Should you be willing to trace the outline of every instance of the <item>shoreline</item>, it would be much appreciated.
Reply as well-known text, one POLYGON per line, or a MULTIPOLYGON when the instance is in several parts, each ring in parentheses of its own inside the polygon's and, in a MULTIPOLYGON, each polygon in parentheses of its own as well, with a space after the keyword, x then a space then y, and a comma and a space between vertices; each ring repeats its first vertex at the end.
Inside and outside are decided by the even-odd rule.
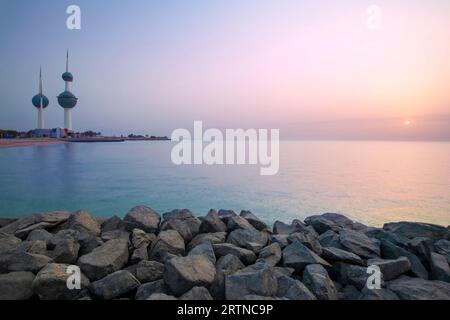
POLYGON ((50 145, 63 144, 68 142, 66 141, 56 139, 46 138, 28 138, 26 139, 0 139, 0 149, 12 148, 16 148, 29 147, 43 145, 50 145))

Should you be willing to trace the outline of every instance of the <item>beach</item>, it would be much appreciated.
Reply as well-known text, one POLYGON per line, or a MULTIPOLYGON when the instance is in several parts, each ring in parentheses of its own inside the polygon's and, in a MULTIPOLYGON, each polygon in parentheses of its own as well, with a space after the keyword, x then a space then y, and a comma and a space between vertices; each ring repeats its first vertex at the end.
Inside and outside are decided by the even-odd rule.
POLYGON ((42 138, 30 138, 28 139, 0 139, 0 149, 5 148, 9 148, 26 147, 42 145, 50 145, 66 143, 68 142, 56 139, 42 138))

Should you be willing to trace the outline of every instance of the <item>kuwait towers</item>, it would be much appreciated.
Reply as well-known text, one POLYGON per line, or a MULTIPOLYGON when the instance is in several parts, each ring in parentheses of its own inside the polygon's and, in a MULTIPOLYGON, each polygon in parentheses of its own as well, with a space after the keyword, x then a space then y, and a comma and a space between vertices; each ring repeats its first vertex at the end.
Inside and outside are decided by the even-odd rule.
POLYGON ((62 78, 65 82, 65 91, 61 93, 58 97, 58 102, 61 107, 64 108, 64 128, 69 131, 73 131, 72 124, 72 113, 71 115, 72 110, 76 105, 78 100, 75 95, 70 92, 70 85, 73 81, 73 75, 69 71, 69 53, 67 49, 66 64, 66 72, 63 73, 62 78))
POLYGON ((38 129, 44 129, 44 124, 45 126, 44 119, 44 109, 49 105, 49 101, 47 97, 43 95, 42 82, 42 71, 40 68, 39 81, 39 93, 32 98, 32 103, 38 110, 38 129))

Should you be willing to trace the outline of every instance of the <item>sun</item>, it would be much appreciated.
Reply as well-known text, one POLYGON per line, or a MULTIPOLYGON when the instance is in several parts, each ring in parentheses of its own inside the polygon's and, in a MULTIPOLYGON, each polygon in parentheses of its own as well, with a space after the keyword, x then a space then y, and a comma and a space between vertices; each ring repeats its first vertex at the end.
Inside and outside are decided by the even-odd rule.
POLYGON ((411 125, 411 121, 409 120, 405 120, 404 123, 406 126, 410 126, 411 125))

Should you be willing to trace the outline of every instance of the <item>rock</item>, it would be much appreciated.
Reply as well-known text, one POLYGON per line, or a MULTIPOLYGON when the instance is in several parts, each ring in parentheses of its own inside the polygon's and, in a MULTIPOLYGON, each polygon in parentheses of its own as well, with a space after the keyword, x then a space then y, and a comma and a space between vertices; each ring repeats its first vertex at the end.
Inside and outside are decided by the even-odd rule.
POLYGON ((450 265, 450 241, 446 240, 440 240, 434 243, 434 250, 438 253, 446 257, 447 260, 450 265))
POLYGON ((160 293, 154 293, 145 300, 160 300, 164 301, 175 300, 179 300, 176 297, 167 295, 168 294, 160 293))
POLYGON ((89 281, 83 273, 80 274, 80 289, 69 289, 67 285, 68 279, 71 284, 69 277, 73 274, 68 271, 69 265, 65 264, 58 264, 50 263, 37 274, 32 284, 32 289, 34 293, 38 295, 41 300, 72 300, 78 297, 85 288, 89 285, 89 281))
POLYGON ((445 282, 439 281, 430 281, 418 278, 412 278, 404 276, 389 282, 388 285, 388 289, 392 291, 398 295, 401 300, 450 300, 450 284, 445 282))
POLYGON ((303 282, 308 289, 320 300, 338 300, 338 293, 335 287, 333 282, 330 278, 327 271, 319 264, 312 264, 305 267, 303 275, 303 282))
POLYGON ((421 261, 424 265, 430 264, 429 263, 430 259, 430 255, 433 250, 433 242, 431 239, 422 237, 418 237, 409 241, 407 249, 417 256, 421 261))
POLYGON ((69 241, 76 242, 80 234, 80 232, 75 230, 67 229, 66 229, 58 231, 49 241, 48 244, 48 248, 51 250, 55 249, 55 247, 65 242, 69 241))
POLYGON ((289 245, 288 239, 289 235, 285 234, 274 234, 276 235, 272 235, 271 240, 272 243, 278 243, 282 250, 283 249, 289 245))
POLYGON ((142 283, 153 282, 157 280, 159 280, 163 278, 164 270, 164 264, 154 261, 141 261, 137 266, 136 272, 136 276, 138 280, 142 283))
POLYGON ((399 300, 399 297, 393 291, 386 289, 382 288, 380 289, 370 290, 366 288, 365 287, 362 291, 361 295, 358 300, 372 300, 376 301, 380 300, 389 301, 399 300))
POLYGON ((424 279, 428 279, 428 273, 418 257, 406 250, 391 243, 391 242, 382 239, 381 244, 381 249, 382 257, 386 259, 397 259, 401 257, 407 257, 411 264, 411 272, 418 277, 424 279))
POLYGON ((401 257, 394 260, 373 259, 367 260, 367 265, 370 266, 374 265, 379 267, 382 273, 384 281, 389 281, 396 278, 405 273, 411 270, 411 264, 407 257, 401 257))
POLYGON ((18 219, 8 218, 0 218, 0 228, 2 228, 16 221, 18 219))
POLYGON ((332 247, 340 249, 344 249, 342 245, 341 244, 339 235, 335 232, 331 230, 330 230, 318 236, 318 240, 322 247, 332 247))
POLYGON ((191 256, 195 255, 204 256, 207 258, 214 264, 216 263, 216 257, 211 243, 205 242, 206 243, 202 243, 195 247, 190 251, 188 255, 191 256))
POLYGON ((432 252, 430 256, 430 263, 431 273, 432 279, 446 282, 450 282, 450 268, 446 258, 444 256, 434 252, 432 252))
POLYGON ((28 300, 33 296, 33 292, 31 288, 35 275, 30 272, 24 272, 21 271, 17 272, 13 272, 5 274, 0 274, 0 300, 28 300))
POLYGON ((240 216, 245 219, 256 229, 260 231, 267 229, 267 225, 251 212, 249 211, 243 211, 245 210, 241 211, 240 216))
POLYGON ((320 255, 322 254, 322 248, 316 237, 313 234, 309 233, 309 234, 298 232, 296 232, 289 235, 288 240, 289 243, 294 243, 292 242, 297 241, 300 243, 304 245, 317 254, 320 255))
POLYGON ((142 261, 148 260, 148 248, 147 246, 143 246, 139 248, 134 250, 131 256, 130 261, 131 264, 136 264, 142 261))
POLYGON ((305 233, 307 234, 312 233, 315 237, 319 236, 312 226, 308 226, 298 220, 293 220, 291 224, 291 225, 286 224, 282 222, 278 221, 275 222, 273 228, 273 233, 276 234, 283 234, 288 235, 296 232, 305 233))
POLYGON ((212 296, 211 295, 208 290, 204 287, 194 287, 189 291, 184 294, 179 298, 182 300, 190 300, 192 301, 197 300, 204 301, 209 300, 213 300, 212 296))
POLYGON ((228 210, 220 209, 218 212, 218 214, 222 221, 226 224, 228 223, 228 220, 232 217, 234 217, 238 215, 232 210, 228 210))
POLYGON ((318 215, 312 216, 305 219, 305 224, 312 226, 320 235, 330 230, 338 232, 342 228, 346 228, 351 229, 353 226, 353 222, 349 219, 342 215, 338 214, 326 213, 328 214, 318 215))
POLYGON ((282 251, 280 246, 278 243, 274 243, 262 249, 259 254, 258 261, 264 260, 267 264, 273 267, 277 265, 280 261, 282 257, 282 251))
POLYGON ((409 243, 409 239, 403 236, 395 234, 395 233, 378 228, 368 228, 368 229, 364 231, 364 234, 370 238, 374 238, 380 240, 380 241, 385 240, 389 241, 397 246, 399 246, 403 248, 408 248, 409 243))
POLYGON ((188 210, 184 209, 185 210, 177 210, 169 214, 161 224, 161 230, 176 230, 182 236, 186 243, 190 241, 198 234, 200 230, 200 226, 202 222, 196 217, 188 210))
POLYGON ((342 292, 339 293, 339 300, 343 300, 350 301, 358 300, 361 295, 361 292, 355 287, 351 285, 348 285, 343 288, 342 292))
POLYGON ((290 300, 317 300, 313 293, 301 282, 290 277, 286 276, 282 276, 277 279, 277 291, 276 295, 290 300))
POLYGON ((152 294, 159 293, 167 293, 167 289, 164 280, 161 279, 153 282, 145 283, 138 287, 137 292, 135 298, 135 300, 144 300, 151 296, 152 294))
POLYGON ((250 250, 238 247, 232 244, 226 243, 224 244, 214 244, 213 247, 215 255, 220 258, 221 257, 230 254, 237 256, 245 265, 253 264, 256 260, 256 256, 254 252, 250 250))
POLYGON ((170 255, 185 255, 185 245, 184 240, 178 232, 174 230, 167 230, 161 232, 152 244, 149 250, 149 258, 155 260, 163 262, 166 257, 170 255))
POLYGON ((140 282, 130 273, 124 270, 120 270, 113 273, 107 276, 100 280, 93 282, 89 287, 90 292, 100 299, 105 300, 109 300, 120 297, 129 292, 135 289, 140 286, 140 282))
POLYGON ((221 220, 218 214, 215 210, 210 210, 207 215, 203 218, 201 223, 200 230, 201 233, 210 233, 221 232, 225 232, 227 231, 227 227, 225 223, 221 220))
POLYGON ((331 267, 331 265, 299 242, 294 242, 283 250, 283 265, 286 267, 290 267, 294 268, 297 273, 302 273, 305 267, 309 264, 320 264, 327 267, 331 267))
POLYGON ((139 206, 130 210, 125 216, 124 221, 126 223, 128 232, 136 228, 140 229, 148 233, 157 233, 159 229, 159 225, 161 220, 160 214, 150 208, 143 206, 139 206))
POLYGON ((156 238, 157 237, 153 234, 148 234, 144 231, 139 229, 133 229, 132 233, 131 234, 131 242, 136 249, 140 248, 143 246, 149 246, 156 238))
POLYGON ((121 239, 111 240, 99 247, 95 249, 90 253, 80 257, 77 264, 90 280, 97 280, 103 278, 109 274, 119 270, 125 266, 128 260, 129 255, 128 248, 128 241, 121 239))
POLYGON ((164 281, 175 295, 181 295, 196 286, 209 286, 214 280, 216 272, 215 266, 206 257, 193 255, 195 256, 179 257, 174 257, 166 261, 165 266, 164 281))
POLYGON ((21 218, 11 223, 0 229, 0 231, 5 233, 14 235, 19 238, 23 239, 27 238, 28 234, 34 230, 41 229, 48 230, 61 224, 67 221, 70 215, 70 212, 52 212, 44 214, 36 214, 27 217, 21 218))
POLYGON ((76 230, 80 232, 86 232, 98 236, 100 235, 101 231, 100 225, 98 221, 88 213, 80 210, 76 212, 70 216, 66 223, 66 228, 76 230))
POLYGON ((355 231, 346 229, 342 229, 339 233, 340 242, 343 248, 363 258, 367 258, 367 259, 379 257, 380 255, 380 241, 376 239, 367 237, 365 234, 355 231))
POLYGON ((36 273, 40 270, 51 261, 51 258, 43 255, 32 254, 21 250, 14 249, 12 250, 0 252, 0 273, 4 273, 18 271, 28 271, 36 273))
POLYGON ((424 237, 429 238, 435 240, 439 240, 443 239, 450 240, 450 230, 444 227, 436 225, 423 223, 407 222, 399 222, 397 223, 388 223, 383 226, 384 230, 390 231, 398 235, 411 239, 418 237, 424 237))
POLYGON ((365 264, 363 260, 357 255, 353 253, 337 248, 331 247, 330 247, 326 247, 322 248, 322 258, 329 262, 343 262, 351 264, 359 265, 364 266, 365 264))
POLYGON ((230 275, 225 275, 225 295, 227 300, 240 300, 243 296, 250 295, 273 296, 277 293, 277 280, 274 276, 271 268, 267 267, 259 270, 254 270, 247 271, 244 269, 236 272, 230 275))
POLYGON ((229 232, 239 229, 249 230, 250 229, 255 230, 253 226, 245 219, 239 216, 233 216, 228 219, 227 226, 229 232))
POLYGON ((59 263, 73 264, 76 263, 80 246, 78 242, 67 240, 65 241, 61 242, 57 245, 53 251, 49 252, 49 256, 52 258, 54 262, 59 263))
POLYGON ((169 212, 167 212, 163 214, 163 218, 164 220, 177 219, 185 219, 190 218, 195 215, 188 209, 176 209, 169 212))
POLYGON ((251 229, 237 229, 231 232, 227 238, 227 242, 235 245, 252 251, 258 254, 267 244, 269 239, 269 235, 265 232, 258 231, 252 227, 251 229))
POLYGON ((124 230, 112 230, 114 231, 110 231, 102 232, 101 236, 101 240, 104 242, 106 242, 112 240, 123 239, 129 241, 130 237, 130 233, 128 231, 124 230))
POLYGON ((212 242, 210 243, 215 244, 224 243, 226 238, 227 234, 226 232, 216 232, 218 233, 198 234, 187 246, 187 250, 189 251, 201 243, 208 242, 212 242))
POLYGON ((26 240, 29 241, 44 241, 47 245, 53 236, 53 234, 52 234, 46 230, 42 229, 36 229, 29 233, 26 240))
POLYGON ((123 220, 116 216, 114 216, 104 221, 101 225, 101 231, 104 232, 116 230, 125 230, 126 228, 126 224, 123 220))
MULTIPOLYGON (((345 285, 351 285, 355 287, 360 290, 367 286, 367 281, 369 276, 370 276, 367 272, 367 268, 359 266, 354 265, 350 265, 343 263, 339 263, 340 274, 339 277, 340 282, 345 285)), ((358 297, 360 294, 358 292, 358 297)))
POLYGON ((252 301, 256 300, 261 301, 267 300, 268 301, 285 300, 289 300, 285 298, 275 297, 267 297, 256 295, 245 295, 242 300, 247 301, 252 301))
POLYGON ((220 300, 225 300, 225 276, 232 274, 239 270, 243 269, 245 266, 238 257, 233 255, 229 254, 222 257, 217 261, 216 266, 216 274, 215 278, 213 282, 209 288, 212 295, 215 299, 220 300))
POLYGON ((87 254, 91 252, 96 248, 100 246, 104 243, 101 239, 102 238, 93 235, 86 232, 82 233, 79 233, 77 237, 79 245, 80 243, 79 256, 81 256, 87 254))
POLYGON ((43 255, 47 255, 47 246, 45 242, 43 241, 38 240, 34 241, 24 241, 19 244, 16 248, 18 250, 24 251, 33 254, 43 255))

